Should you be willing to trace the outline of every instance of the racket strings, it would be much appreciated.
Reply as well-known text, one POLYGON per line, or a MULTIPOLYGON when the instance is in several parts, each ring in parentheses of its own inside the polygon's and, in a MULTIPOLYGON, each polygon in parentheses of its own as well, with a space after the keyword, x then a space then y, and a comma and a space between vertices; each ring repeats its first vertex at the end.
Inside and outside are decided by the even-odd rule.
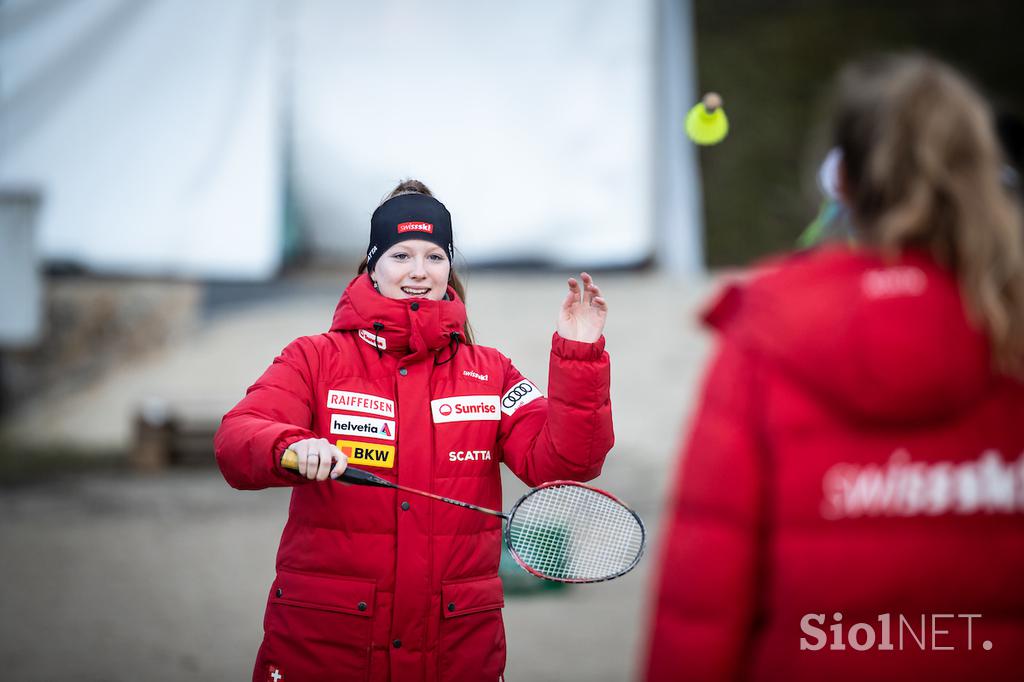
POLYGON ((523 562, 547 577, 563 580, 600 580, 619 575, 635 565, 643 548, 644 533, 639 521, 627 508, 605 494, 582 486, 565 485, 539 489, 521 502, 509 522, 510 543, 523 562))

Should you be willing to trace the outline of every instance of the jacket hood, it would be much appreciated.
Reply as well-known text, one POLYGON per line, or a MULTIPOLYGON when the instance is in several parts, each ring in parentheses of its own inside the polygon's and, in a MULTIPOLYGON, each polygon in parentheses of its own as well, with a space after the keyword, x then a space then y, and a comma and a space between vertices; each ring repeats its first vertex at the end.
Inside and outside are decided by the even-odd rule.
POLYGON ((728 285, 704 315, 705 322, 746 347, 774 361, 820 397, 857 418, 885 422, 903 422, 941 418, 962 411, 979 400, 992 378, 987 338, 968 320, 955 278, 922 253, 907 253, 892 261, 872 252, 836 247, 792 256, 759 268, 746 282, 728 285))
POLYGON ((421 299, 391 299, 377 292, 368 275, 364 273, 354 278, 345 289, 334 312, 331 331, 355 331, 367 343, 389 353, 406 354, 435 353, 448 346, 456 339, 464 344, 465 306, 451 286, 447 291, 448 300, 436 301, 421 299))

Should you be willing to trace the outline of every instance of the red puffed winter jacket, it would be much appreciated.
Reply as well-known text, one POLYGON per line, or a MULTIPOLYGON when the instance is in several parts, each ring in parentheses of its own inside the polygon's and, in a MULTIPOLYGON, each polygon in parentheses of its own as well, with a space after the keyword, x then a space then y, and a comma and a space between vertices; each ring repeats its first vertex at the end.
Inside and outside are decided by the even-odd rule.
POLYGON ((568 341, 555 335, 551 356, 548 399, 496 349, 464 344, 465 307, 450 288, 446 301, 390 300, 377 293, 366 275, 354 278, 338 303, 330 332, 293 341, 224 419, 215 439, 217 461, 228 483, 240 490, 293 485, 289 517, 282 537, 264 622, 265 634, 252 679, 307 682, 325 680, 460 681, 500 679, 504 667, 503 594, 499 574, 501 519, 390 490, 307 480, 278 466, 286 446, 304 438, 327 437, 349 455, 349 466, 366 469, 394 482, 492 508, 503 506, 498 466, 502 461, 529 486, 553 479, 588 480, 598 475, 613 441, 609 396, 609 362, 602 339, 593 344, 568 341))
POLYGON ((674 680, 1024 680, 1024 386, 991 372, 987 342, 968 322, 955 279, 919 253, 889 264, 870 252, 832 248, 778 262, 742 286, 729 287, 705 318, 721 335, 680 468, 666 523, 644 677, 651 682, 674 680))

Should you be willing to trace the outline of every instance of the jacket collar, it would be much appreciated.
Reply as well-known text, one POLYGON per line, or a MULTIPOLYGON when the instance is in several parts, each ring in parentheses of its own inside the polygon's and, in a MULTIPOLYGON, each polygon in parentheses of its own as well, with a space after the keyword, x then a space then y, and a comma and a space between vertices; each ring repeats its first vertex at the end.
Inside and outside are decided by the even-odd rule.
POLYGON ((435 353, 449 346, 455 333, 461 342, 465 342, 463 329, 466 319, 465 306, 450 286, 447 291, 448 300, 436 301, 420 299, 392 299, 381 295, 374 287, 368 275, 364 273, 357 276, 349 284, 342 295, 334 313, 331 331, 354 331, 369 345, 379 347, 382 351, 401 355, 435 353))
POLYGON ((831 404, 860 419, 876 423, 905 424, 950 418, 988 395, 992 374, 988 339, 968 315, 955 274, 939 264, 925 251, 910 249, 888 256, 876 250, 839 245, 818 248, 766 262, 745 279, 726 288, 704 319, 738 345, 775 362, 831 404))

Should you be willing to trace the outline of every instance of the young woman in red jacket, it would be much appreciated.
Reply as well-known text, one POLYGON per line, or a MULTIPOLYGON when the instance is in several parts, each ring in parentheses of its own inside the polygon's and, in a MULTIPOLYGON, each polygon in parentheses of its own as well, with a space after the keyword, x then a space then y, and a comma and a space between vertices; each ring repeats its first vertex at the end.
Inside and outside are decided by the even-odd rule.
POLYGON ((591 276, 569 281, 553 338, 547 398, 497 350, 473 344, 468 332, 462 287, 452 267, 453 245, 450 213, 419 181, 405 181, 374 211, 366 260, 341 297, 329 332, 291 342, 224 419, 215 439, 217 461, 227 481, 238 489, 293 486, 291 505, 277 559, 277 577, 271 587, 253 680, 497 681, 506 662, 499 571, 501 519, 383 489, 341 485, 328 480, 350 466, 365 468, 393 482, 492 508, 502 508, 499 466, 502 461, 529 486, 556 479, 590 480, 598 475, 613 441, 609 394, 609 361, 602 334, 608 308, 591 276), (281 456, 287 447, 299 454, 299 474, 282 468, 281 456))
POLYGON ((1003 163, 986 103, 960 75, 930 58, 911 56, 874 60, 850 67, 840 81, 834 140, 841 156, 838 185, 856 243, 825 247, 776 261, 724 292, 705 318, 720 338, 680 467, 668 512, 643 677, 647 680, 1021 680, 1024 645, 1024 290, 1024 226, 1001 175, 1003 163))

